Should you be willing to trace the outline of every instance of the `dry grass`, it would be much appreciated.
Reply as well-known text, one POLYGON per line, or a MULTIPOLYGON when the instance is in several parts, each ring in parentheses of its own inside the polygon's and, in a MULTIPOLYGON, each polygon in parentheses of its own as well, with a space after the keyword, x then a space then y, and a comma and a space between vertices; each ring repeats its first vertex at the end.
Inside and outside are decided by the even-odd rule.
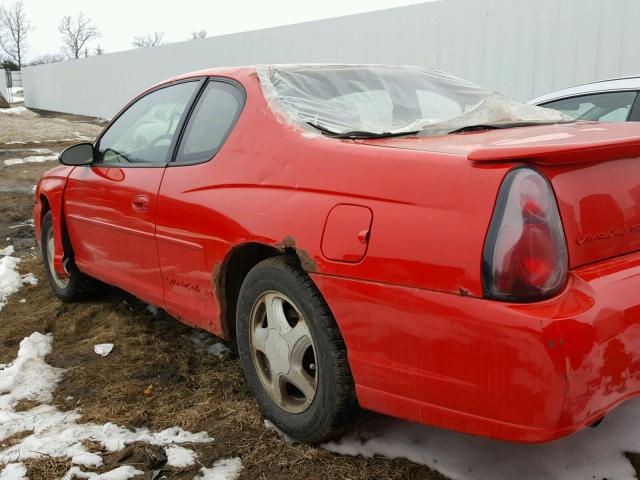
POLYGON ((20 442, 23 439, 33 433, 31 430, 27 430, 18 432, 0 441, 0 449, 4 450, 13 446, 20 442))
POLYGON ((27 468, 27 475, 30 480, 54 480, 61 479, 71 466, 70 458, 64 457, 51 457, 46 456, 39 458, 26 460, 23 462, 27 468))
POLYGON ((40 405, 42 403, 41 402, 34 400, 25 399, 18 401, 16 405, 14 406, 14 410, 17 412, 22 412, 30 410, 40 405))
MULTIPOLYGON (((19 295, 28 301, 20 304, 14 296, 2 312, 2 339, 0 343, 0 363, 15 358, 20 340, 35 331, 54 333, 54 348, 47 361, 67 371, 54 394, 54 405, 64 410, 79 408, 82 422, 114 422, 131 428, 144 427, 158 430, 177 425, 192 432, 206 431, 216 440, 210 444, 191 446, 198 452, 200 464, 188 469, 165 469, 167 479, 193 478, 201 465, 209 467, 219 459, 240 456, 244 466, 241 477, 247 479, 417 479, 442 479, 442 475, 405 460, 340 456, 319 448, 302 445, 288 445, 274 432, 265 428, 261 417, 245 386, 239 364, 233 355, 219 358, 202 353, 184 336, 193 330, 161 312, 156 318, 136 299, 115 289, 109 289, 94 300, 76 304, 63 304, 52 295, 45 280, 35 287, 25 287, 19 295), (92 346, 98 343, 115 343, 114 351, 107 357, 96 356, 92 346), (152 384, 154 393, 149 399, 143 392, 152 384)), ((56 471, 68 463, 66 459, 44 459, 27 463, 35 478, 59 478, 41 476, 56 471)), ((46 278, 40 260, 36 257, 23 262, 22 271, 32 271, 40 279, 46 278)), ((105 453, 105 467, 96 471, 104 471, 119 465, 105 453)), ((102 453, 96 444, 92 450, 102 453)))

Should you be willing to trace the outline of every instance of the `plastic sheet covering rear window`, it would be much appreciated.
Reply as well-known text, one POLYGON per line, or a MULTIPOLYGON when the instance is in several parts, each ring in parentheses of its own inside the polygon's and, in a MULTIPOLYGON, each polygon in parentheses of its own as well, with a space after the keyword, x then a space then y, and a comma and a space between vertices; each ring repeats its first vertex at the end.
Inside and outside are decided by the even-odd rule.
POLYGON ((437 70, 423 67, 380 65, 313 65, 260 65, 257 69, 262 88, 271 108, 282 121, 308 128, 311 124, 324 133, 342 134, 349 132, 369 132, 373 134, 417 132, 421 135, 438 135, 477 125, 508 126, 520 124, 545 124, 572 121, 570 117, 560 112, 511 100, 490 90, 437 70))

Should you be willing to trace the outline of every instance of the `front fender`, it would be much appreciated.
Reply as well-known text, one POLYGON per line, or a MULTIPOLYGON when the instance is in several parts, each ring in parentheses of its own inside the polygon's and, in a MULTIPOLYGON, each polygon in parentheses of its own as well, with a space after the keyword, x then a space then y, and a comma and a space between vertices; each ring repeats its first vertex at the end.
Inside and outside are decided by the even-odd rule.
POLYGON ((57 274, 62 277, 67 275, 63 267, 64 249, 63 245, 64 217, 63 197, 67 179, 75 167, 60 165, 44 173, 37 185, 35 195, 34 220, 36 239, 40 244, 42 235, 42 218, 46 211, 51 211, 54 230, 54 242, 55 246, 54 259, 54 268, 57 274))

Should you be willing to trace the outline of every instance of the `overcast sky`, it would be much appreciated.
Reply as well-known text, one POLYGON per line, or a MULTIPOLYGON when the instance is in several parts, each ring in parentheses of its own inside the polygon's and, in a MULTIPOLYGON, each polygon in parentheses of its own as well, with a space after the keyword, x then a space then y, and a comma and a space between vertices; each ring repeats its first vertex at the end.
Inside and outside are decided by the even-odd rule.
MULTIPOLYGON (((156 31, 165 33, 164 40, 169 43, 187 40, 193 30, 206 30, 210 36, 289 24, 362 12, 419 3, 420 0, 323 0, 316 1, 294 0, 233 0, 229 1, 197 0, 160 1, 141 0, 23 0, 26 12, 35 29, 29 36, 27 61, 43 54, 60 53, 61 43, 58 28, 61 17, 82 11, 92 19, 103 35, 91 44, 92 49, 98 44, 109 53, 131 49, 132 37, 156 31)), ((0 0, 1 5, 11 4, 13 0, 0 0)))

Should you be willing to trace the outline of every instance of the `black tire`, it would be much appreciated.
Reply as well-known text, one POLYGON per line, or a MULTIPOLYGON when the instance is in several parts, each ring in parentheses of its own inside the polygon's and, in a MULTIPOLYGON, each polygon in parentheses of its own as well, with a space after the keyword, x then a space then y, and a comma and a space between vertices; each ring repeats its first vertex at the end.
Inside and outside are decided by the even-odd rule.
POLYGON ((92 278, 84 274, 77 269, 72 257, 67 259, 66 264, 68 275, 66 282, 62 282, 58 279, 53 267, 49 260, 49 236, 53 229, 52 214, 50 210, 43 216, 41 227, 41 246, 42 256, 49 283, 55 294, 61 299, 66 302, 71 302, 83 299, 90 295, 95 289, 95 283, 92 278))
POLYGON ((336 323, 320 292, 307 274, 294 260, 286 257, 274 257, 262 261, 249 272, 242 285, 239 296, 236 320, 236 331, 239 355, 248 386, 253 394, 264 417, 288 435, 301 442, 316 443, 330 439, 350 428, 360 415, 360 409, 356 399, 354 383, 348 361, 344 341, 336 323), (252 311, 257 301, 268 292, 277 292, 287 296, 303 316, 312 338, 317 372, 315 396, 305 411, 298 413, 291 413, 280 407, 272 398, 260 380, 251 350, 252 311))

